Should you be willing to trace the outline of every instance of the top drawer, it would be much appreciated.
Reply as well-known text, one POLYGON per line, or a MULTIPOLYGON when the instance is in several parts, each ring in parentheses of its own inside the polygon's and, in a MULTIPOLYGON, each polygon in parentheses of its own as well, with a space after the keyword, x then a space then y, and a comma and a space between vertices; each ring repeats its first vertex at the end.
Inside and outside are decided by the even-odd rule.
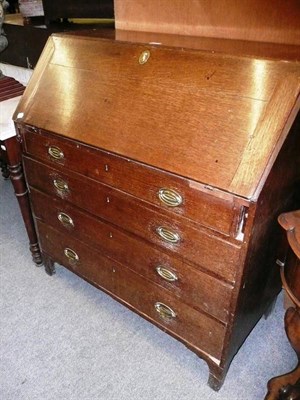
MULTIPOLYGON (((125 158, 120 156, 66 139, 32 127, 26 126, 24 130, 25 151, 36 158, 55 164, 63 165, 68 170, 74 171, 117 188, 156 205, 160 206, 162 210, 175 213, 229 236, 232 232, 236 232, 236 228, 240 213, 240 207, 235 204, 233 197, 229 195, 226 199, 205 192, 204 186, 196 182, 125 158)), ((180 154, 177 161, 180 162, 180 154)), ((166 158, 168 153, 166 148, 166 158)))

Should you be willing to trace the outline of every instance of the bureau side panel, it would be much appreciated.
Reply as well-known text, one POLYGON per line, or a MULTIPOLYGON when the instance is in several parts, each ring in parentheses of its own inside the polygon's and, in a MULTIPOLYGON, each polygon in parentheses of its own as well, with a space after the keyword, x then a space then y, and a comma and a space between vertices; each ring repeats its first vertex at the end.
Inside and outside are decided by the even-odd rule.
POLYGON ((277 221, 278 216, 283 212, 289 211, 300 207, 299 198, 300 176, 300 113, 296 119, 272 169, 256 204, 251 206, 255 214, 252 226, 249 233, 249 243, 244 270, 241 275, 239 296, 236 304, 235 318, 231 333, 228 332, 229 345, 223 355, 222 364, 227 365, 264 312, 265 314, 281 288, 279 269, 276 260, 280 259, 285 260, 286 248, 283 244, 283 233, 277 221))

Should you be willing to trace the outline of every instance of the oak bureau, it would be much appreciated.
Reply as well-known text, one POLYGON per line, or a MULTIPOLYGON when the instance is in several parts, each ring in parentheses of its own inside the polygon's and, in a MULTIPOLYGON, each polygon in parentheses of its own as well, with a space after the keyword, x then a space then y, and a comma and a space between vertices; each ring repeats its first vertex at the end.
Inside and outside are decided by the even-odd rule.
POLYGON ((77 35, 60 34, 50 37, 14 116, 18 137, 22 145, 23 163, 39 244, 48 274, 54 273, 54 262, 64 266, 113 297, 183 343, 207 362, 210 369, 209 385, 216 390, 220 388, 232 359, 260 317, 267 312, 280 289, 280 279, 276 261, 284 256, 285 249, 280 246, 281 234, 276 219, 281 212, 295 209, 297 204, 296 190, 300 183, 300 160, 299 107, 300 67, 299 62, 260 57, 217 53, 181 47, 139 43, 77 35))

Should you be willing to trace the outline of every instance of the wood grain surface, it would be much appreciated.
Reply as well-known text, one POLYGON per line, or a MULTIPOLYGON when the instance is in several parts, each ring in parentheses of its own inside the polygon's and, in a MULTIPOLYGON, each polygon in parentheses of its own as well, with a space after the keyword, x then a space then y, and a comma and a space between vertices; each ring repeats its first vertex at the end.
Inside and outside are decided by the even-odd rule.
POLYGON ((51 38, 14 117, 18 121, 46 129, 145 163, 247 198, 253 197, 263 178, 263 171, 272 165, 272 155, 277 153, 286 134, 285 130, 289 109, 294 116, 299 108, 298 103, 300 64, 232 56, 151 46, 136 45, 92 38, 84 38, 58 35, 51 38), (140 65, 138 60, 141 52, 148 49, 151 55, 147 64, 140 65), (249 174, 249 161, 255 152, 259 160, 249 174), (280 104, 287 105, 282 110, 280 104))
MULTIPOLYGON (((41 192, 31 188, 31 200, 35 217, 65 235, 67 234, 89 244, 93 248, 113 259, 120 262, 140 275, 166 289, 194 308, 209 314, 226 323, 228 319, 232 286, 212 276, 210 271, 206 269, 201 270, 200 265, 196 268, 169 254, 161 251, 141 239, 95 217, 90 215, 60 199, 50 197, 41 192), (159 265, 177 274, 178 280, 169 282, 158 275, 156 269, 159 265), (64 225, 59 221, 58 216, 62 211, 71 217, 74 225, 73 227, 64 225), (222 297, 222 304, 218 301, 222 297), (47 205, 51 204, 51 208, 47 205)), ((223 274, 226 278, 226 270, 223 274)))
POLYGON ((257 0, 217 0, 213 1, 207 0, 154 0, 141 0, 133 2, 132 0, 115 0, 115 11, 116 27, 119 29, 187 35, 237 39, 290 44, 300 44, 300 4, 298 0, 275 0, 268 2, 257 0))
POLYGON ((161 214, 157 208, 148 206, 140 200, 107 186, 83 177, 78 174, 64 172, 63 168, 51 168, 26 157, 24 161, 24 167, 29 185, 51 195, 65 200, 88 212, 143 238, 148 241, 180 257, 184 256, 193 263, 200 264, 205 268, 220 276, 230 276, 230 280, 234 282, 236 267, 239 257, 239 251, 240 243, 227 241, 221 236, 215 236, 210 232, 190 222, 186 222, 178 216, 169 216, 161 214), (157 230, 161 225, 180 235, 180 241, 176 244, 166 242, 157 234, 157 230), (64 193, 57 191, 53 184, 53 180, 58 178, 62 179, 68 184, 69 190, 64 193), (88 196, 82 196, 84 192, 88 196))
POLYGON ((200 350, 207 352, 217 359, 221 357, 224 336, 226 328, 223 324, 208 316, 195 310, 182 302, 165 290, 147 281, 121 264, 104 256, 100 253, 83 243, 67 235, 63 235, 38 221, 38 230, 43 251, 54 256, 55 260, 98 287, 107 292, 120 301, 124 303, 132 309, 177 338, 187 344, 192 344, 200 350), (176 314, 175 319, 161 318, 156 311, 154 305, 158 301, 162 302, 172 308, 176 314), (75 264, 70 264, 64 254, 65 247, 71 248, 79 255, 79 262, 75 264))
POLYGON ((277 222, 279 213, 296 208, 295 190, 299 185, 299 120, 300 65, 293 57, 284 60, 224 53, 103 39, 89 36, 56 35, 50 38, 31 81, 15 114, 14 118, 21 134, 24 166, 47 272, 52 274, 54 261, 60 263, 131 308, 178 339, 207 361, 210 369, 209 385, 215 390, 220 389, 232 359, 257 322, 267 310, 281 288, 276 260, 282 257, 281 230, 277 222), (183 195, 184 201, 179 212, 170 210, 157 201, 158 187, 169 184, 183 195), (159 262, 180 276, 177 282, 162 283, 154 270, 159 262), (157 300, 169 305, 176 312, 176 318, 162 319, 153 306, 157 300), (51 145, 59 147, 54 154, 62 153, 55 162, 48 151, 51 145), (144 50, 150 56, 146 63, 139 63, 144 50), (67 246, 77 252, 78 258, 68 249, 69 261, 64 254, 67 246), (62 220, 57 217, 62 212, 69 215, 62 220))
POLYGON ((128 158, 122 157, 51 134, 42 130, 35 132, 27 126, 24 132, 24 145, 28 154, 55 167, 59 165, 68 170, 76 172, 121 190, 160 207, 160 212, 173 213, 177 214, 223 233, 229 236, 231 232, 237 232, 237 224, 242 208, 237 204, 238 200, 231 195, 223 192, 213 191, 198 183, 137 162, 131 162, 128 158), (169 207, 159 200, 158 192, 162 188, 169 188, 176 191, 182 197, 182 203, 177 207, 169 207), (60 149, 64 156, 59 161, 49 155, 49 150, 52 146, 60 149))

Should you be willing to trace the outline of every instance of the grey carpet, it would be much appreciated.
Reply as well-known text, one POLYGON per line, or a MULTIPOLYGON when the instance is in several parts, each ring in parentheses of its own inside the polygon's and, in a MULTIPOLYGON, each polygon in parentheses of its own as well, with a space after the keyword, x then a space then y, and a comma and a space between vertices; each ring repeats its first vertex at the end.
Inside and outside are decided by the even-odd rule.
POLYGON ((261 319, 233 361, 224 385, 219 393, 215 393, 207 386, 208 370, 206 363, 178 342, 62 267, 58 267, 56 275, 49 277, 44 270, 33 265, 28 248, 28 242, 11 183, 0 178, 0 233, 1 301, 0 400, 94 400, 98 399, 121 400, 147 399, 178 400, 240 399, 247 400, 260 400, 264 398, 267 382, 272 376, 286 372, 296 365, 296 357, 289 345, 284 332, 282 294, 278 299, 274 312, 267 320, 261 319))

